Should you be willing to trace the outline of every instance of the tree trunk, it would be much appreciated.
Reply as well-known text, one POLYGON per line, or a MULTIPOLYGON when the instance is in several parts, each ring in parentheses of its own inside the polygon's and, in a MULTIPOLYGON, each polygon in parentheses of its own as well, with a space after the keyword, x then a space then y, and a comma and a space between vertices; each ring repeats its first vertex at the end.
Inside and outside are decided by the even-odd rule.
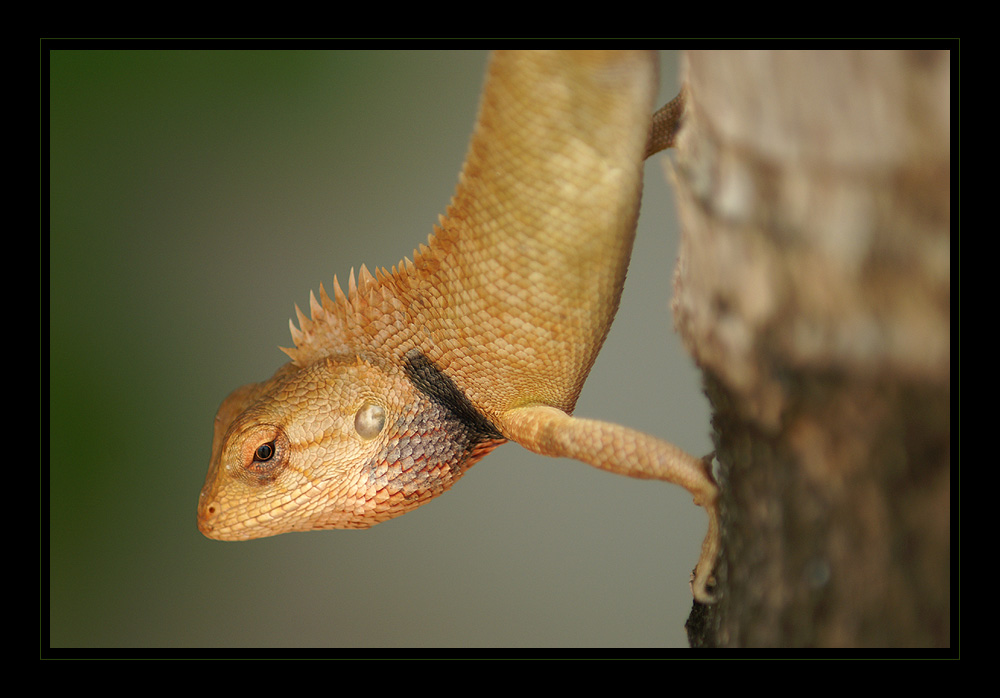
POLYGON ((713 411, 723 522, 723 553, 716 571, 720 602, 700 609, 700 631, 692 633, 692 644, 736 647, 759 646, 950 646, 950 57, 948 51, 693 52, 688 55, 688 101, 673 172, 684 235, 675 280, 675 324, 702 370, 713 411))

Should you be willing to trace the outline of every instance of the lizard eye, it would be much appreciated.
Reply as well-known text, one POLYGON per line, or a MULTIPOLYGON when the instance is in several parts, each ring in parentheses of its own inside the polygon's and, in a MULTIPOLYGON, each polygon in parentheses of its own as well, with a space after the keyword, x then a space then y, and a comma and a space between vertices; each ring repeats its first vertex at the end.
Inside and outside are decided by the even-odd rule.
POLYGON ((267 424, 253 425, 245 431, 235 435, 240 450, 238 456, 234 455, 232 464, 240 478, 248 478, 253 482, 259 484, 271 481, 278 476, 287 464, 290 452, 289 441, 283 430, 279 427, 267 424))
POLYGON ((254 461, 265 462, 271 459, 274 454, 274 442, 272 441, 258 446, 254 453, 254 461))
POLYGON ((356 414, 354 423, 356 431, 362 439, 369 440, 375 437, 381 432, 385 424, 386 417, 384 408, 374 403, 366 402, 359 409, 356 414))

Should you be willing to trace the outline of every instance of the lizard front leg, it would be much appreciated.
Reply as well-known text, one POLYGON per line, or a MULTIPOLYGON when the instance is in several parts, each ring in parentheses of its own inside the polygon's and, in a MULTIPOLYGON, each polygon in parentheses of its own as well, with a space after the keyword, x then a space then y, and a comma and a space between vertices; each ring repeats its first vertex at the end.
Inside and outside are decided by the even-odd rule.
POLYGON ((709 528, 703 543, 692 586, 695 598, 702 603, 711 603, 715 599, 708 589, 711 584, 711 576, 720 547, 719 538, 718 489, 706 462, 692 456, 670 443, 641 432, 608 422, 572 417, 557 408, 545 405, 532 405, 509 410, 501 416, 498 426, 504 436, 541 455, 572 458, 606 471, 635 478, 663 480, 684 487, 694 498, 695 504, 705 508, 709 516, 709 528))

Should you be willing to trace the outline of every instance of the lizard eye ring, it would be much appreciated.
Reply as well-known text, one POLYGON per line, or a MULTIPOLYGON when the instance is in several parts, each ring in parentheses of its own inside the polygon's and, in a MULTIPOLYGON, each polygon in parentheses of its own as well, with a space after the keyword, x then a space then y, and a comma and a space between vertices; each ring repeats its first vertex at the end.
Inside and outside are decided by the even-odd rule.
POLYGON ((365 402, 357 411, 354 422, 355 430, 362 439, 369 440, 378 435, 383 429, 385 424, 386 416, 385 410, 382 406, 369 402, 365 402))
POLYGON ((289 441, 281 428, 273 425, 255 425, 249 432, 236 435, 241 454, 238 460, 241 476, 250 478, 254 482, 260 483, 271 480, 278 475, 287 463, 289 452, 289 441))

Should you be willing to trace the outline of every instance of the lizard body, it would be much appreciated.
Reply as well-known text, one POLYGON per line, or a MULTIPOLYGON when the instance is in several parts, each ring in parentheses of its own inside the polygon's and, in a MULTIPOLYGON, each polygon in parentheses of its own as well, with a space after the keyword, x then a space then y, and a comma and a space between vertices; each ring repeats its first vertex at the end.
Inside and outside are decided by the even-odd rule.
POLYGON ((514 52, 496 52, 491 61, 477 122, 455 196, 426 245, 391 270, 351 272, 346 296, 334 278, 334 295, 310 295, 310 317, 296 309, 299 326, 290 325, 295 347, 284 350, 292 360, 267 381, 237 388, 217 413, 209 472, 199 501, 198 524, 204 535, 224 540, 241 540, 300 530, 367 527, 410 510, 446 490, 473 464, 508 439, 544 455, 570 457, 625 476, 666 480, 686 487, 709 513, 710 525, 692 587, 697 599, 710 600, 706 587, 718 549, 716 487, 704 463, 664 441, 618 425, 570 416, 616 312, 632 247, 641 196, 643 158, 670 144, 681 110, 676 100, 651 118, 656 80, 654 56, 647 52, 514 52))

